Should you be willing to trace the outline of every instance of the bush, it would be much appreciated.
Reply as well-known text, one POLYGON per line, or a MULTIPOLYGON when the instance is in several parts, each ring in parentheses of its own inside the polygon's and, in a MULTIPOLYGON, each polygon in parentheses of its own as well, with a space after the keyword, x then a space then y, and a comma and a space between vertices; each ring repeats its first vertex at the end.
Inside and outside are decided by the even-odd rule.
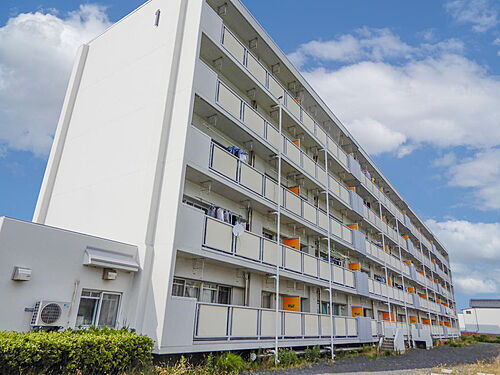
POLYGON ((226 352, 221 355, 215 360, 214 373, 221 374, 221 373, 228 374, 237 374, 244 370, 248 367, 246 362, 242 358, 242 357, 236 354, 230 352, 226 352))
POLYGON ((116 330, 106 328, 102 329, 93 328, 88 330, 69 330, 62 332, 32 331, 24 333, 0 331, 0 373, 5 374, 30 373, 57 374, 72 374, 79 372, 84 375, 91 374, 120 374, 126 371, 146 368, 151 365, 153 344, 152 340, 145 336, 138 335, 132 331, 126 329, 116 330))
POLYGON ((282 366, 289 367, 295 365, 299 363, 299 359, 295 351, 291 349, 280 349, 278 352, 278 356, 279 364, 282 366))
POLYGON ((315 346, 311 348, 307 348, 305 351, 304 356, 307 361, 310 362, 314 363, 319 361, 321 357, 321 350, 319 346, 315 346))

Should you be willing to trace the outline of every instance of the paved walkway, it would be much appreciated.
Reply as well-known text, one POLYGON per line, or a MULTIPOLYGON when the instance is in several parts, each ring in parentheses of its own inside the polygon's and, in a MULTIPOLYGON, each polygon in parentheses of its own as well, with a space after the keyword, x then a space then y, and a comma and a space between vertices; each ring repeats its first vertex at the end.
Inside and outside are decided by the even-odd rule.
POLYGON ((283 374, 300 375, 323 375, 330 374, 357 375, 394 374, 409 375, 424 374, 429 373, 432 368, 439 366, 443 367, 464 364, 474 363, 480 360, 490 360, 500 355, 500 344, 495 344, 479 343, 481 344, 472 345, 461 348, 456 348, 444 346, 434 348, 430 350, 416 349, 412 349, 405 354, 400 356, 383 357, 379 359, 369 358, 364 356, 349 358, 342 358, 332 363, 320 363, 307 368, 295 369, 280 371, 266 371, 262 374, 268 374, 279 375, 283 374))

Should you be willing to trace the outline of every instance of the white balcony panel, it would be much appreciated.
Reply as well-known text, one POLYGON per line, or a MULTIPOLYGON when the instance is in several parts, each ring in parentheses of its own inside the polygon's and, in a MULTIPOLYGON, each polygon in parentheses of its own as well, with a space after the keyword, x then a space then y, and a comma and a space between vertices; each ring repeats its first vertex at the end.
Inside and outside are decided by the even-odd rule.
POLYGON ((274 148, 279 149, 280 147, 280 142, 282 142, 282 138, 279 133, 279 129, 278 131, 273 125, 268 124, 267 129, 267 134, 266 138, 267 140, 274 148))
POLYGON ((272 180, 268 178, 265 178, 265 197, 275 203, 278 203, 278 195, 279 189, 277 183, 276 183, 272 180))
POLYGON ((371 320, 371 326, 372 336, 374 336, 378 335, 378 328, 377 321, 375 320, 371 320))
POLYGON ((311 116, 309 116, 306 112, 302 112, 302 122, 309 131, 314 134, 314 121, 311 116))
POLYGON ((236 238, 236 254, 241 256, 255 260, 260 260, 260 248, 261 238, 256 235, 249 232, 245 232, 236 238))
POLYGON ((297 337, 298 336, 302 336, 301 314, 297 313, 293 313, 285 312, 284 315, 285 328, 284 335, 287 336, 297 337))
POLYGON ((287 101, 286 106, 291 113, 300 121, 301 118, 300 115, 301 110, 299 105, 295 100, 294 98, 289 95, 287 95, 287 101))
POLYGON ((304 332, 305 336, 319 336, 319 315, 305 314, 304 317, 304 332))
POLYGON ((317 258, 308 255, 304 255, 304 273, 311 276, 317 277, 318 275, 318 262, 317 258))
POLYGON ((332 265, 333 269, 333 282, 340 284, 344 284, 344 270, 340 267, 332 265))
POLYGON ((318 211, 318 225, 323 229, 326 231, 328 230, 328 218, 326 214, 323 211, 319 210, 318 211))
POLYGON ((292 212, 300 216, 301 216, 301 200, 297 195, 290 191, 286 190, 285 201, 285 207, 292 212))
POLYGON ((263 178, 262 174, 255 170, 255 169, 244 163, 241 163, 240 176, 240 181, 241 185, 242 185, 259 194, 259 195, 263 195, 263 178))
POLYGON ((375 281, 374 282, 374 293, 378 295, 381 295, 382 294, 381 289, 381 284, 379 282, 375 281))
POLYGON ((243 63, 244 59, 245 48, 243 46, 233 35, 233 34, 226 29, 224 29, 223 44, 228 51, 241 63, 243 63))
POLYGON ((347 242, 350 243, 352 243, 352 233, 351 229, 348 228, 344 226, 342 226, 342 239, 347 242))
POLYGON ((342 230, 343 226, 338 222, 332 219, 330 220, 331 224, 331 234, 339 238, 342 238, 342 230))
POLYGON ((336 143, 330 138, 328 138, 328 143, 327 147, 330 152, 334 155, 337 156, 339 151, 339 149, 336 143))
POLYGON ((330 278, 330 275, 329 264, 326 262, 322 260, 320 260, 320 278, 327 280, 331 279, 330 278))
POLYGON ((315 174, 316 167, 316 163, 308 156, 304 154, 303 155, 303 168, 310 176, 315 177, 316 173, 315 174))
POLYGON ((228 308, 224 306, 206 305, 199 305, 198 327, 197 334, 198 337, 211 337, 209 338, 225 337, 227 333, 227 316, 228 308))
POLYGON ((313 206, 310 204, 306 202, 304 202, 303 207, 304 212, 303 213, 303 217, 310 222, 316 224, 317 222, 317 209, 313 206))
POLYGON ((370 293, 374 293, 374 286, 373 281, 372 279, 368 279, 368 288, 370 293))
POLYGON ((212 168, 225 176, 235 181, 237 177, 237 168, 238 160, 234 156, 230 154, 226 151, 216 146, 213 146, 212 168))
MULTIPOLYGON (((261 336, 264 337, 274 337, 276 333, 276 312, 271 310, 263 310, 261 313, 261 336)), ((280 314, 278 317, 278 327, 280 324, 280 314)))
MULTIPOLYGON (((263 244, 263 261, 266 263, 273 264, 271 265, 276 265, 277 257, 278 246, 275 242, 270 240, 264 239, 263 244)), ((279 262, 280 267, 282 262, 282 258, 280 255, 279 262)))
POLYGON ((387 285, 385 283, 381 283, 380 287, 381 289, 381 293, 382 295, 387 297, 388 295, 387 285))
POLYGON ((345 202, 346 204, 350 204, 350 198, 349 191, 345 188, 341 186, 340 187, 340 196, 341 200, 345 202))
POLYGON ((332 333, 332 328, 331 323, 332 323, 329 315, 321 315, 320 319, 321 327, 321 335, 324 336, 330 336, 332 333))
POLYGON ((347 167, 347 155, 343 150, 339 148, 339 150, 338 157, 341 163, 346 167, 347 167))
POLYGON ((250 72, 261 84, 265 86, 266 84, 266 70, 251 53, 248 53, 247 58, 247 67, 250 72))
POLYGON ((284 93, 284 89, 282 87, 274 77, 271 74, 267 77, 269 77, 269 87, 268 87, 270 91, 276 99, 280 98, 281 97, 280 101, 283 102, 284 93))
POLYGON ((285 255, 285 268, 298 272, 301 272, 301 253, 290 248, 286 247, 284 247, 285 255))
POLYGON ((258 309, 252 309, 240 308, 234 307, 232 314, 232 337, 257 337, 258 317, 258 309))
POLYGON ((218 102, 221 106, 223 108, 232 115, 238 119, 240 119, 241 104, 241 100, 231 91, 227 87, 222 84, 219 84, 218 98, 218 102))
POLYGON ((356 320, 351 318, 346 318, 347 322, 347 335, 350 336, 357 336, 357 327, 356 320))
POLYGON ((206 229, 205 241, 205 245, 209 247, 227 252, 231 252, 232 236, 232 226, 228 224, 219 221, 212 218, 207 218, 206 229))
POLYGON ((319 182, 323 185, 326 186, 327 184, 327 174, 325 170, 326 169, 324 169, 318 165, 316 167, 316 177, 319 182))
POLYGON ((327 141, 327 136, 325 132, 318 126, 316 126, 316 137, 318 138, 321 143, 325 145, 327 141))
POLYGON ((345 336, 347 335, 346 324, 346 319, 343 317, 334 317, 335 336, 345 336))
POLYGON ((286 148, 285 152, 287 157, 294 163, 298 166, 301 166, 301 152, 299 148, 289 140, 286 140, 285 144, 286 148))
POLYGON ((254 132, 260 137, 264 138, 265 134, 265 120, 255 111, 251 108, 245 104, 244 115, 244 123, 254 132))
POLYGON ((354 287, 354 274, 353 272, 348 270, 344 270, 345 281, 345 285, 352 287, 354 287))

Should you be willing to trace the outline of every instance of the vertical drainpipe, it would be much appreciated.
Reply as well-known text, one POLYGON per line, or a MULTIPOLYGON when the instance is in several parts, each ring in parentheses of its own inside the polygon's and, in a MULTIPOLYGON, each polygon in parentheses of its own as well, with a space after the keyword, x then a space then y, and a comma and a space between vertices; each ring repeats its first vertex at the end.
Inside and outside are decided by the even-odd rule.
MULTIPOLYGON (((423 267, 424 276, 425 280, 424 285, 426 294, 428 297, 428 291, 427 284, 426 280, 427 280, 425 267, 424 256, 423 251, 422 244, 419 237, 418 242, 419 240, 419 247, 422 258, 421 260, 423 267)), ((427 313, 430 324, 431 332, 431 338, 432 336, 432 321, 429 307, 427 307, 427 313)), ((422 234, 419 231, 420 235, 422 234)))
MULTIPOLYGON (((384 256, 384 266, 386 282, 385 283, 386 287, 388 287, 388 274, 387 267, 386 256, 384 256)), ((389 321, 391 321, 392 313, 389 295, 389 293, 387 293, 387 301, 389 313, 389 321)), ((382 212, 382 206, 380 201, 378 202, 379 206, 379 213, 381 221, 384 223, 382 217, 383 217, 382 212)), ((385 253, 385 236, 382 229, 381 236, 382 234, 382 240, 383 250, 385 253)))
POLYGON ((401 275, 403 287, 404 297, 403 302, 404 300, 404 307, 405 311, 406 323, 408 330, 408 337, 409 341, 413 341, 411 339, 411 329, 409 321, 406 298, 406 290, 403 271, 402 270, 402 265, 403 263, 401 253, 401 248, 399 242, 400 238, 401 238, 399 230, 399 226, 397 217, 395 217, 397 234, 398 236, 398 246, 399 258, 401 266, 401 275))
POLYGON ((329 198, 329 187, 328 164, 328 155, 326 145, 324 150, 325 154, 325 168, 327 184, 326 189, 326 201, 327 223, 328 221, 327 230, 328 235, 327 238, 328 257, 329 269, 329 309, 331 330, 330 335, 330 344, 331 358, 334 359, 334 338, 333 301, 332 291, 333 269, 331 259, 331 234, 330 221, 329 198))
POLYGON ((283 143, 284 141, 282 133, 282 104, 280 103, 278 107, 279 136, 280 139, 278 153, 278 198, 277 221, 277 240, 276 238, 277 246, 276 273, 275 311, 275 364, 278 364, 278 339, 280 332, 279 306, 280 266, 281 259, 280 254, 282 254, 280 240, 281 212, 282 200, 284 193, 281 184, 281 173, 282 159, 283 143))

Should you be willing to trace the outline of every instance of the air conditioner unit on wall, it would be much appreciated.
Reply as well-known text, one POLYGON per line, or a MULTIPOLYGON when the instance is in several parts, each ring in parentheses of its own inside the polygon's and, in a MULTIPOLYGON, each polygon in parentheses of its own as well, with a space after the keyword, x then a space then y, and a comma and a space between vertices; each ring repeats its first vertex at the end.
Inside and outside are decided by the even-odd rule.
POLYGON ((70 303, 66 302, 50 301, 40 301, 35 304, 31 321, 31 327, 65 327, 68 325, 69 311, 70 303))

